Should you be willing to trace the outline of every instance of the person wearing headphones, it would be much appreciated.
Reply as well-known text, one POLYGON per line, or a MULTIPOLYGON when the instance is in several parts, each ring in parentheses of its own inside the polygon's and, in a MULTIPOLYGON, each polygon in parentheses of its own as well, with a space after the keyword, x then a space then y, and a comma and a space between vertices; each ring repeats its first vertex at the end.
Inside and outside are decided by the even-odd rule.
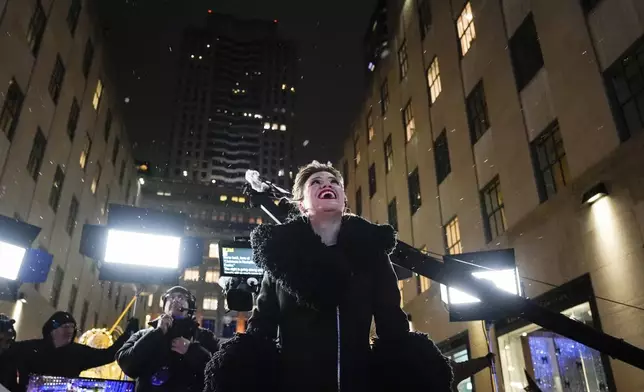
POLYGON ((77 324, 73 316, 69 312, 57 311, 46 322, 42 328, 43 338, 16 342, 0 357, 1 362, 8 366, 4 371, 11 372, 18 375, 18 386, 9 390, 13 392, 26 390, 31 374, 65 377, 78 377, 82 371, 105 365, 113 362, 117 350, 121 348, 132 333, 138 330, 138 319, 129 320, 125 331, 110 348, 102 349, 94 348, 74 342, 77 334, 77 324))
POLYGON ((164 313, 149 323, 150 327, 134 334, 116 354, 117 362, 126 375, 136 380, 136 392, 171 392, 175 391, 200 392, 204 389, 204 372, 206 364, 219 347, 219 343, 211 331, 200 327, 193 316, 196 309, 196 299, 185 287, 176 286, 169 289, 162 297, 164 313))

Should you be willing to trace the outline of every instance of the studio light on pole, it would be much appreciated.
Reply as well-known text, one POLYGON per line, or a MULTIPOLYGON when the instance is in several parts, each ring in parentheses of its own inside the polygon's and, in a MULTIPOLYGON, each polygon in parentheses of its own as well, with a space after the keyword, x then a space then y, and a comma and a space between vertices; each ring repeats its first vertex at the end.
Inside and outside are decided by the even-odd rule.
POLYGON ((592 187, 582 195, 582 204, 586 204, 591 205, 603 197, 608 195, 608 191, 606 186, 602 181, 592 187))
MULTIPOLYGON (((451 274, 471 274, 474 278, 491 282, 494 286, 512 295, 521 295, 521 286, 513 249, 504 249, 492 251, 476 252, 444 256, 444 263, 449 269, 451 274)), ((483 303, 480 299, 468 293, 466 287, 454 287, 440 284, 441 299, 449 313, 451 321, 495 320, 499 315, 497 311, 487 303, 483 303)))

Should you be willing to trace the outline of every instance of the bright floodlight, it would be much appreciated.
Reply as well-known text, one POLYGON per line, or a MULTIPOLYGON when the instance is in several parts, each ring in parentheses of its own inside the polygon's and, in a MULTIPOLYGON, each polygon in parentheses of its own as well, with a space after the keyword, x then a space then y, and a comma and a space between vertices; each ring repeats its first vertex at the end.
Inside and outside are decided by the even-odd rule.
POLYGON ((3 242, 0 242, 0 277, 11 280, 16 280, 18 276, 26 251, 26 249, 21 247, 3 242))
MULTIPOLYGON (((513 295, 519 295, 518 275, 516 269, 507 269, 509 270, 489 271, 483 271, 473 272, 472 275, 478 279, 488 280, 494 283, 496 287, 513 295)), ((472 296, 452 287, 449 287, 449 293, 447 287, 441 284, 441 300, 447 304, 464 304, 482 302, 477 298, 472 296)))
POLYGON ((175 269, 179 267, 180 238, 171 236, 139 233, 110 229, 108 232, 107 245, 105 255, 105 262, 138 266, 158 267, 162 268, 175 269))

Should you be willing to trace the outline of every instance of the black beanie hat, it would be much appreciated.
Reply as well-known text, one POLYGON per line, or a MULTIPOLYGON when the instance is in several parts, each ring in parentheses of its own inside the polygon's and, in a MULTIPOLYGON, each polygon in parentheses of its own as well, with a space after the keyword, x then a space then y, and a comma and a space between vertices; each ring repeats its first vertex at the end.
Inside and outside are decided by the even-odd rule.
POLYGON ((77 324, 75 319, 70 313, 62 311, 57 311, 49 318, 42 328, 43 337, 46 339, 50 338, 50 335, 52 331, 67 323, 72 323, 76 326, 77 324))

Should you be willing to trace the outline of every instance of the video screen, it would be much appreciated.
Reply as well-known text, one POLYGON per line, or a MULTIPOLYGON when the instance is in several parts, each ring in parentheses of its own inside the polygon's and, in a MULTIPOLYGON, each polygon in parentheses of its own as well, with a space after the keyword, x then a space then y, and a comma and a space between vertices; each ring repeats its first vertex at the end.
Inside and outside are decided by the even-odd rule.
POLYGON ((96 379, 84 378, 70 378, 51 376, 32 375, 29 380, 29 384, 27 388, 27 392, 101 392, 134 392, 135 386, 134 382, 126 381, 96 379))
POLYGON ((114 263, 139 266, 167 268, 171 269, 175 269, 179 267, 179 258, 181 238, 172 236, 140 233, 135 232, 110 229, 108 232, 104 261, 108 263, 114 263))
POLYGON ((221 275, 224 276, 263 276, 263 269, 257 266, 253 260, 253 252, 248 243, 221 243, 219 244, 221 275))

